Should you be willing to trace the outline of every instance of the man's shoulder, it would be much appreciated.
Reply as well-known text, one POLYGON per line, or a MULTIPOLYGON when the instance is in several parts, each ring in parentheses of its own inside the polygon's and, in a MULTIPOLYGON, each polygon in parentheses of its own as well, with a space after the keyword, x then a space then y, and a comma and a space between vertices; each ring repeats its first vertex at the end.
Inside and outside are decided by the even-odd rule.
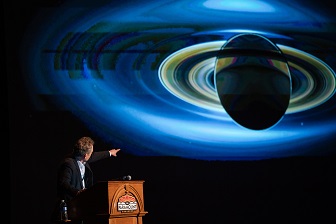
POLYGON ((63 166, 71 166, 75 165, 76 160, 75 159, 70 157, 67 157, 62 160, 60 165, 63 166))
POLYGON ((65 157, 67 158, 64 158, 63 162, 74 162, 75 160, 76 159, 69 157, 65 157))

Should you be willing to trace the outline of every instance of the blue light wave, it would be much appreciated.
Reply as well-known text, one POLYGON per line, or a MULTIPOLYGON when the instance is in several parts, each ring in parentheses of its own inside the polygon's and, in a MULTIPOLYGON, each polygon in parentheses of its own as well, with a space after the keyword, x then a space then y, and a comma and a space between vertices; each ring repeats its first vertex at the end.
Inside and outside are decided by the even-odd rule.
POLYGON ((334 32, 336 27, 330 28, 328 18, 304 8, 296 8, 295 3, 284 5, 276 1, 257 1, 261 4, 268 4, 264 12, 254 13, 244 9, 244 14, 223 6, 208 6, 212 1, 135 1, 134 5, 124 4, 110 4, 94 7, 71 6, 71 1, 51 13, 49 9, 44 9, 32 24, 25 37, 22 48, 22 62, 25 66, 26 81, 35 107, 42 110, 49 109, 45 101, 52 102, 58 110, 70 110, 106 141, 123 146, 125 151, 136 155, 149 156, 166 155, 209 160, 254 159, 324 153, 323 149, 315 147, 336 133, 335 116, 329 116, 335 113, 335 77, 334 68, 327 61, 335 61, 335 43, 329 35, 312 38, 308 33, 316 31, 327 33, 334 32), (285 116, 278 125, 269 130, 255 131, 245 129, 236 125, 219 105, 212 82, 213 56, 219 44, 208 51, 208 46, 214 43, 220 43, 241 32, 253 32, 265 35, 279 46, 287 56, 295 84, 289 108, 285 116), (180 59, 164 73, 185 73, 182 80, 175 79, 174 75, 162 75, 162 65, 173 55, 180 59), (191 55, 179 58, 178 53, 192 48, 196 51, 191 55), (302 30, 300 34, 286 35, 283 30, 302 30), (328 55, 319 54, 325 47, 322 42, 328 42, 328 55), (251 17, 257 22, 251 24, 251 17), (310 37, 305 44, 304 37, 310 37))

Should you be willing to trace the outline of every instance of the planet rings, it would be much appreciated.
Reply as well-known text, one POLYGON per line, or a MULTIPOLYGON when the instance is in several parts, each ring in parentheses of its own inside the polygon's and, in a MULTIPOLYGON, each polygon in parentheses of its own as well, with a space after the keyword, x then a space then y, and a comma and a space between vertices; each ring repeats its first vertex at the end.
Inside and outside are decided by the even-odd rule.
MULTIPOLYGON (((172 94, 184 101, 196 106, 206 109, 218 112, 224 111, 219 99, 213 82, 214 76, 215 61, 216 59, 215 54, 225 43, 225 41, 213 41, 211 42, 202 43, 183 48, 168 56, 161 64, 158 71, 159 78, 163 86, 172 94)), ((276 44, 288 60, 288 64, 291 71, 293 86, 289 105, 286 114, 302 112, 316 107, 322 104, 332 97, 335 92, 335 73, 326 63, 314 56, 306 52, 287 46, 276 44)))

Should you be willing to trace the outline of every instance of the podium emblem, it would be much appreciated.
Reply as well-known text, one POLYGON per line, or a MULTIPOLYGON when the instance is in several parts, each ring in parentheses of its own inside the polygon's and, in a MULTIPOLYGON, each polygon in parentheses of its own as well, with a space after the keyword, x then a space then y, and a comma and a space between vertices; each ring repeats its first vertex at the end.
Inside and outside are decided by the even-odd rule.
POLYGON ((137 210, 138 207, 136 199, 133 195, 129 194, 126 194, 118 198, 118 211, 123 212, 131 212, 135 210, 137 210))

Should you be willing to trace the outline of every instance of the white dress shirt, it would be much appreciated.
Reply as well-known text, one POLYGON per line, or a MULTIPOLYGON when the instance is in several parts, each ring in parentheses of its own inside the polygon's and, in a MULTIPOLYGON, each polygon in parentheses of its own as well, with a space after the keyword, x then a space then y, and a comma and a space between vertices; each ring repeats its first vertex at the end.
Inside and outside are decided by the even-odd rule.
POLYGON ((85 188, 85 183, 84 179, 85 171, 85 166, 81 161, 77 160, 77 161, 81 174, 82 181, 83 189, 85 188))

